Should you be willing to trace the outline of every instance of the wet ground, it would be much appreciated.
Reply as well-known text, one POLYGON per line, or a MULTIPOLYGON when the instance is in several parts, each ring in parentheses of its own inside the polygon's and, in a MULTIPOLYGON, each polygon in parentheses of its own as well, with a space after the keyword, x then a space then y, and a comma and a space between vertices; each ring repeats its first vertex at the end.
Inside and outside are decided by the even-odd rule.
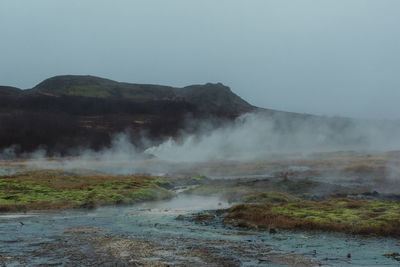
MULTIPOLYGON (((379 266, 400 266, 400 239, 354 236, 338 233, 280 231, 274 234, 264 231, 243 230, 223 225, 221 219, 208 211, 228 208, 231 204, 214 196, 196 196, 185 194, 186 186, 175 190, 178 196, 168 201, 145 203, 139 205, 120 207, 104 207, 93 210, 72 210, 18 214, 0 214, 0 266, 166 266, 170 265, 183 266, 379 266)), ((361 170, 351 168, 343 173, 341 162, 355 164, 347 159, 336 160, 333 169, 331 161, 312 161, 256 162, 239 164, 235 162, 217 162, 185 167, 172 164, 165 170, 161 166, 159 172, 167 172, 177 175, 205 174, 211 178, 224 180, 224 187, 231 183, 236 186, 239 182, 243 188, 250 182, 253 188, 265 187, 276 179, 288 178, 294 181, 309 178, 322 184, 312 191, 312 196, 320 197, 321 192, 336 193, 336 188, 341 193, 357 189, 354 198, 383 199, 394 196, 392 191, 374 191, 382 182, 383 172, 378 167, 388 163, 382 162, 379 157, 372 159, 368 156, 364 156, 355 163, 369 164, 376 167, 367 169, 355 166, 361 170), (359 178, 368 177, 368 181, 359 178)), ((7 168, 0 168, 0 175, 9 175, 24 167, 22 163, 6 163, 7 168)), ((132 170, 124 168, 115 168, 126 172, 137 171, 136 167, 132 170)), ((390 184, 385 187, 397 191, 397 187, 390 184)), ((398 174, 390 164, 390 174, 398 174)), ((37 165, 29 164, 26 168, 32 168, 37 165)), ((162 165, 149 164, 149 168, 162 165)), ((392 201, 399 201, 396 195, 392 201)), ((218 180, 214 180, 213 184, 219 184, 218 180)), ((107 169, 110 173, 115 169, 107 169)))
POLYGON ((7 266, 95 266, 99 265, 118 266, 165 266, 169 265, 188 266, 310 266, 326 265, 339 266, 349 265, 364 266, 398 266, 399 262, 394 257, 386 256, 400 251, 400 240, 388 238, 355 237, 342 234, 291 232, 281 231, 273 235, 267 232, 245 231, 224 227, 217 217, 207 223, 192 220, 193 215, 204 210, 224 208, 230 205, 216 198, 180 195, 170 201, 149 203, 128 207, 105 207, 90 211, 84 210, 63 211, 46 213, 9 214, 0 216, 0 263, 7 266))

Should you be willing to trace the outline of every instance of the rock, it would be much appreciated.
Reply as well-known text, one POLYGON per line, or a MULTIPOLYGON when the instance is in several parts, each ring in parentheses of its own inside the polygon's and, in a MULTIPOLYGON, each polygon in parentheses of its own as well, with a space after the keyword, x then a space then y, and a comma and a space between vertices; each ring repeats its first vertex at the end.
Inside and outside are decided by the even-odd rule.
POLYGON ((182 215, 179 215, 174 219, 179 220, 184 220, 185 216, 184 218, 184 215, 180 214, 182 215))
POLYGON ((400 262, 400 253, 390 253, 388 254, 384 254, 384 256, 400 262))
POLYGON ((120 257, 129 257, 130 255, 130 253, 126 251, 122 251, 121 253, 120 251, 120 257))
POLYGON ((197 222, 211 222, 215 217, 214 215, 205 213, 200 213, 202 214, 198 214, 194 216, 193 220, 197 222))

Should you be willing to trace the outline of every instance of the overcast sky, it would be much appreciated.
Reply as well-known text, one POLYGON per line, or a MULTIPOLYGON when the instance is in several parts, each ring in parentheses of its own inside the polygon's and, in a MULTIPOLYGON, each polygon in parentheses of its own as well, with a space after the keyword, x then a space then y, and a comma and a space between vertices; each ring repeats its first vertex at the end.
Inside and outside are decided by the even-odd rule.
POLYGON ((65 74, 88 74, 133 83, 151 83, 180 86, 210 82, 222 82, 247 101, 258 106, 296 112, 357 117, 400 119, 400 0, 274 0, 141 0, 0 0, 0 84, 28 88, 51 76, 65 74))

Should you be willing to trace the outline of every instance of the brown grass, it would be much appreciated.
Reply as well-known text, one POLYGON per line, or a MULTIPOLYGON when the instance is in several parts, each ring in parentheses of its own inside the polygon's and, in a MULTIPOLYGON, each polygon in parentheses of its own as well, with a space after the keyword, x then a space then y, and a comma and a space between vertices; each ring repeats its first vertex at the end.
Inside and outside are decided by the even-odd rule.
POLYGON ((296 230, 317 230, 341 232, 356 234, 366 234, 384 236, 393 236, 400 237, 400 204, 397 203, 378 201, 352 200, 348 199, 339 199, 325 202, 302 201, 291 203, 283 203, 275 204, 271 203, 257 204, 243 204, 235 206, 229 209, 224 219, 225 223, 240 227, 261 229, 266 228, 274 228, 296 230))

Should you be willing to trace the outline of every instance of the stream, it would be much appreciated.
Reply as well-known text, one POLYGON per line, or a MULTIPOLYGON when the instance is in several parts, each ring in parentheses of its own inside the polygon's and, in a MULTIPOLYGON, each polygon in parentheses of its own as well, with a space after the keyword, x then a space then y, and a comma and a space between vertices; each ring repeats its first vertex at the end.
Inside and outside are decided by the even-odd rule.
POLYGON ((165 265, 198 266, 208 265, 215 266, 303 266, 325 265, 336 266, 350 265, 359 266, 399 266, 399 261, 383 255, 400 252, 400 239, 353 236, 337 233, 280 231, 274 235, 267 232, 249 231, 226 227, 217 218, 210 223, 200 223, 190 219, 192 214, 206 210, 226 208, 230 206, 216 197, 203 197, 180 194, 173 199, 160 202, 149 202, 131 206, 116 207, 112 206, 98 208, 94 210, 70 210, 41 213, 9 214, 0 215, 0 258, 5 266, 70 266, 94 265, 135 266, 140 265, 161 266, 165 265), (176 219, 180 214, 182 219, 176 219))

